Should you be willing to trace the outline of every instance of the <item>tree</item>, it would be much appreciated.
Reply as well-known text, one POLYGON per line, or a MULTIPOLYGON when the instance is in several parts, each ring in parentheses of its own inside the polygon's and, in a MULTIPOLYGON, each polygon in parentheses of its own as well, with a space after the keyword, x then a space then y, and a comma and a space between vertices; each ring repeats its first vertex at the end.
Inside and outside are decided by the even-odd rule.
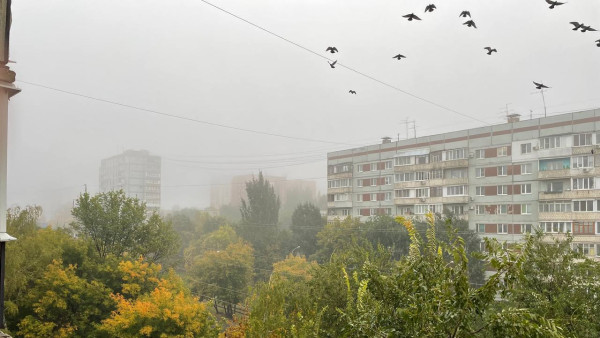
POLYGON ((39 206, 28 206, 23 209, 19 208, 21 207, 9 208, 7 211, 7 232, 13 236, 19 237, 33 232, 38 229, 37 223, 39 218, 42 214, 42 208, 39 206))
POLYGON ((293 235, 293 243, 301 247, 297 250, 307 256, 314 254, 317 250, 317 235, 320 230, 322 230, 325 223, 319 209, 312 204, 307 202, 297 206, 293 213, 292 218, 291 230, 293 235))
POLYGON ((358 218, 351 218, 349 217, 343 220, 336 219, 331 223, 325 225, 323 229, 317 234, 318 246, 317 252, 311 257, 321 263, 326 262, 330 259, 335 252, 342 252, 352 248, 357 245, 371 248, 367 239, 361 236, 361 231, 365 228, 358 218))
POLYGON ((408 247, 410 243, 409 237, 405 227, 401 224, 397 223, 393 217, 386 215, 378 215, 372 217, 364 223, 365 232, 365 236, 374 248, 380 245, 392 251, 392 256, 394 259, 398 259, 408 253, 408 247))
POLYGON ((248 199, 248 203, 243 198, 241 201, 242 205, 240 209, 242 217, 242 222, 246 225, 276 227, 278 222, 278 217, 280 205, 280 199, 275 193, 273 186, 268 182, 270 181, 264 179, 262 172, 259 172, 258 179, 253 178, 252 181, 246 182, 246 190, 248 199))
POLYGON ((80 195, 72 212, 75 219, 71 226, 80 236, 91 240, 99 256, 104 258, 111 254, 121 258, 125 253, 133 256, 144 255, 151 260, 157 260, 162 259, 176 252, 178 248, 178 239, 170 223, 166 223, 156 214, 147 217, 145 204, 134 198, 127 197, 122 190, 101 193, 91 197, 87 192, 80 195))

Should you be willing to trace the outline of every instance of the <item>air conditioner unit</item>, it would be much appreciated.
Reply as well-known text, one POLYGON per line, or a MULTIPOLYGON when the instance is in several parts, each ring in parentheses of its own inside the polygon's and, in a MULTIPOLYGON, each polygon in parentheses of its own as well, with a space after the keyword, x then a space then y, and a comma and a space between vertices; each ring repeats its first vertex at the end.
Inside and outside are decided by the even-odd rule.
POLYGON ((534 150, 536 151, 539 150, 539 146, 534 146, 533 149, 534 150))

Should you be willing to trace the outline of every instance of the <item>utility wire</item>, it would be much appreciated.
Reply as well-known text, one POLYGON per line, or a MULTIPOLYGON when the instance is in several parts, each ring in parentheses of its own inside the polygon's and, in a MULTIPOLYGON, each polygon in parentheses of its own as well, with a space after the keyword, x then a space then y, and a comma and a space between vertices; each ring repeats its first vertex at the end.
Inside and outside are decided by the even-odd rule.
MULTIPOLYGON (((433 101, 409 92, 386 82, 380 80, 372 76, 338 62, 337 62, 336 66, 340 66, 357 74, 404 94, 442 109, 459 115, 482 123, 486 125, 490 125, 490 123, 484 121, 466 114, 462 113, 450 108, 437 103, 433 101)), ((324 56, 319 53, 301 45, 248 20, 241 17, 223 8, 204 0, 200 0, 200 1, 244 22, 267 33, 293 45, 301 49, 326 60, 331 61, 328 57, 324 56)))
POLYGON ((66 90, 60 89, 45 85, 21 80, 15 80, 18 82, 66 94, 80 97, 131 109, 145 112, 160 116, 173 118, 196 123, 245 132, 256 134, 283 138, 303 141, 324 143, 351 146, 359 146, 355 144, 316 139, 306 138, 273 133, 228 125, 181 116, 150 109, 139 107, 110 100, 95 97, 87 95, 66 90))

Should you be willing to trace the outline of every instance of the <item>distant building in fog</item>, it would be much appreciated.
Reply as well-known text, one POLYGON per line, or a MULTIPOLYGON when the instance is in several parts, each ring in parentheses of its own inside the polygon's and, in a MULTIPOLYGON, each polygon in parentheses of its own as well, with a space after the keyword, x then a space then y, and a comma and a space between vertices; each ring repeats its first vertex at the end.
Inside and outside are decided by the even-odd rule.
MULTIPOLYGON (((232 178, 229 184, 211 185, 211 208, 218 209, 224 205, 240 206, 242 198, 247 200, 246 189, 246 182, 250 181, 254 178, 258 179, 258 175, 240 175, 232 178)), ((282 204, 286 202, 290 193, 299 192, 307 192, 310 196, 317 197, 316 181, 289 179, 284 178, 286 177, 264 175, 264 179, 268 181, 274 188, 275 193, 279 196, 282 204)))
POLYGON ((122 189, 128 197, 135 197, 142 201, 146 202, 148 209, 155 210, 160 210, 161 192, 161 157, 150 155, 148 151, 142 150, 138 151, 132 150, 127 150, 122 154, 110 157, 101 161, 100 170, 100 191, 104 192, 118 190, 122 189))

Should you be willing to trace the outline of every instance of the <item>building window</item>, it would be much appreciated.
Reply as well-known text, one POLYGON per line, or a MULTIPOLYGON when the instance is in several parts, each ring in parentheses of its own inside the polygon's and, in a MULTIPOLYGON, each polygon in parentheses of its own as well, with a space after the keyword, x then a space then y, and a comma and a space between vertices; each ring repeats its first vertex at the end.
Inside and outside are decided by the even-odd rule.
POLYGON ((371 184, 369 185, 373 186, 377 186, 377 178, 372 178, 371 180, 371 184))
POLYGON ((576 212, 593 212, 594 210, 594 201, 592 200, 581 200, 577 201, 573 201, 573 211, 576 212))
POLYGON ((395 174, 395 181, 398 182, 414 181, 414 173, 410 172, 404 172, 406 173, 401 173, 395 174))
POLYGON ((500 185, 498 186, 497 187, 497 195, 507 195, 508 193, 508 186, 506 185, 500 185))
POLYGON ((572 223, 570 222, 564 222, 561 221, 557 222, 540 222, 540 227, 543 232, 548 233, 563 233, 572 232, 572 223))
POLYGON ((453 168, 451 169, 446 169, 444 172, 445 178, 449 179, 458 178, 466 178, 467 176, 467 168, 453 168))
POLYGON ((428 178, 428 172, 415 172, 415 179, 416 181, 420 181, 427 180, 428 178))
POLYGON ((506 176, 507 174, 507 166, 505 165, 501 166, 498 166, 497 169, 497 176, 506 176))
POLYGON ((464 213, 464 206, 462 205, 452 205, 448 207, 448 210, 454 215, 463 215, 464 213))
POLYGON ((587 177, 585 178, 573 178, 572 181, 572 189, 575 190, 587 190, 594 189, 594 178, 592 177, 587 177))
POLYGON ((358 202, 362 202, 363 200, 363 195, 361 194, 357 194, 356 197, 356 201, 358 202))
POLYGON ((596 229, 595 233, 598 235, 600 235, 600 222, 596 222, 596 229))
POLYGON ((400 190, 395 190, 395 197, 400 198, 409 198, 410 196, 410 190, 408 189, 404 189, 400 190))
POLYGON ((525 164, 521 164, 520 167, 521 171, 521 175, 530 174, 532 174, 532 165, 531 163, 527 163, 525 164))
POLYGON ((571 207, 572 203, 569 201, 548 201, 546 202, 540 202, 539 205, 539 211, 542 212, 571 212, 571 207))
POLYGON ((530 224, 522 224, 521 227, 521 233, 523 234, 527 233, 531 233, 532 231, 532 225, 530 224))
POLYGON ((400 157, 395 157, 394 160, 394 165, 397 166, 402 166, 411 164, 410 161, 410 156, 402 156, 400 157))
POLYGON ((532 148, 531 143, 525 143, 520 145, 521 153, 522 154, 528 154, 532 152, 532 148))
POLYGON ((508 205, 506 204, 499 204, 501 205, 497 205, 496 213, 499 214, 507 214, 508 212, 508 205))
POLYGON ((485 194, 485 187, 483 186, 477 186, 476 189, 476 196, 484 196, 485 194))
POLYGON ((476 229, 478 233, 485 233, 485 224, 476 224, 476 229))
POLYGON ((497 157, 507 156, 508 154, 508 148, 507 146, 497 147, 497 157))
POLYGON ((425 214, 429 212, 436 213, 440 213, 443 211, 442 206, 442 204, 427 204, 421 205, 417 204, 416 206, 415 204, 415 214, 425 214))
POLYGON ((351 213, 351 209, 342 209, 342 216, 349 216, 351 213))
POLYGON ((393 176, 385 176, 384 180, 385 185, 391 185, 392 177, 393 176))
POLYGON ((485 168, 476 168, 476 178, 480 178, 485 177, 485 168))
POLYGON ((460 149, 456 149, 448 150, 446 152, 446 160, 453 160, 462 159, 466 158, 465 154, 466 154, 465 148, 458 148, 460 149))
POLYGON ((521 194, 531 194, 531 184, 521 184, 520 186, 521 194))
POLYGON ((508 224, 497 224, 497 233, 500 234, 507 234, 508 232, 508 224))
POLYGON ((363 172, 363 166, 361 165, 357 165, 357 171, 359 172, 363 172))
POLYGON ((429 175, 430 179, 439 179, 443 178, 443 170, 439 169, 440 170, 432 170, 429 175))
POLYGON ((590 255, 590 251, 594 250, 593 249, 593 245, 595 244, 585 243, 573 243, 573 251, 575 251, 587 256, 588 255, 590 255))
POLYGON ((573 145, 576 146, 585 146, 592 145, 592 134, 590 133, 581 133, 583 134, 578 134, 574 135, 573 140, 573 145))
POLYGON ((415 190, 417 199, 418 198, 429 197, 429 188, 420 188, 415 190))
POLYGON ((443 197, 443 187, 439 186, 437 187, 430 187, 430 196, 433 197, 443 197))
POLYGON ((427 155, 419 155, 421 156, 416 156, 415 160, 416 164, 425 164, 429 163, 429 156, 427 155))
POLYGON ((531 213, 531 204, 521 204, 521 214, 526 215, 532 214, 531 213))
POLYGON ((337 202, 344 201, 348 201, 349 197, 349 195, 347 194, 334 194, 334 201, 337 202))
POLYGON ((570 159, 568 158, 560 158, 556 159, 540 160, 539 165, 539 170, 542 171, 553 170, 557 170, 570 169, 570 159))
POLYGON ((543 149, 547 149, 558 148, 561 146, 560 143, 560 136, 552 136, 548 137, 545 137, 540 139, 540 147, 543 149))
POLYGON ((483 149, 479 149, 475 151, 475 158, 480 159, 484 159, 485 157, 485 150, 483 149))
POLYGON ((386 161, 385 163, 385 167, 386 171, 388 169, 392 169, 392 161, 386 161))
POLYGON ((559 193, 563 192, 563 182, 561 181, 551 181, 547 183, 547 188, 546 192, 549 193, 559 193))
POLYGON ((593 156, 578 156, 572 158, 572 168, 589 168, 593 167, 593 156))
POLYGON ((459 186, 448 186, 447 189, 447 196, 460 196, 465 195, 466 190, 466 186, 461 186, 463 185, 459 186))
POLYGON ((430 162, 440 162, 442 160, 441 155, 441 153, 437 153, 435 154, 430 154, 430 162))
POLYGON ((371 163, 370 166, 370 171, 377 171, 377 163, 371 163))
POLYGON ((392 193, 391 192, 387 192, 386 191, 384 200, 387 201, 391 201, 392 197, 392 193))
POLYGON ((482 215, 486 214, 486 210, 485 205, 477 205, 476 208, 476 214, 478 215, 482 215))

